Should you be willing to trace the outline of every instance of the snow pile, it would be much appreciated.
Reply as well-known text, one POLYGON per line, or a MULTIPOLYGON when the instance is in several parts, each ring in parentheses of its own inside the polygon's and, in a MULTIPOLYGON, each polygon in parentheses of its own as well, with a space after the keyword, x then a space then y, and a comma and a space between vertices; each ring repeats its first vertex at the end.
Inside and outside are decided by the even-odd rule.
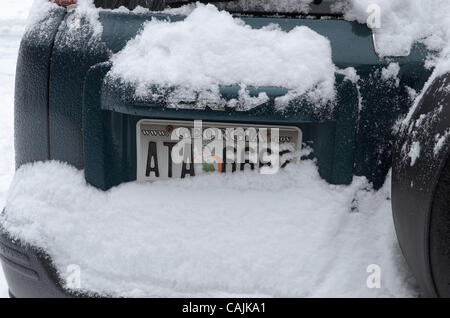
POLYGON ((146 23, 141 33, 134 39, 128 42, 127 46, 112 58, 113 67, 109 75, 114 78, 118 78, 136 87, 136 94, 143 97, 151 93, 149 87, 156 84, 162 87, 178 87, 195 92, 205 91, 217 96, 220 85, 265 86, 281 86, 289 89, 297 96, 309 93, 310 97, 318 101, 331 101, 334 97, 335 67, 331 59, 331 49, 329 41, 307 27, 300 26, 287 33, 274 24, 261 29, 252 29, 241 20, 233 17, 227 12, 218 10, 215 6, 199 4, 184 21, 174 22, 155 20, 146 23))
POLYGON ((310 160, 297 164, 292 164, 276 175, 260 175, 250 171, 231 175, 211 174, 183 180, 163 181, 151 184, 127 183, 106 193, 86 185, 82 172, 63 164, 54 162, 40 163, 23 167, 17 172, 8 196, 6 212, 1 217, 1 224, 13 235, 47 251, 64 279, 68 265, 75 264, 81 267, 81 285, 83 289, 120 296, 212 296, 216 297, 243 296, 309 297, 322 296, 378 297, 387 296, 417 296, 417 291, 396 243, 390 208, 389 179, 383 189, 377 192, 371 190, 365 178, 356 178, 350 186, 333 186, 320 179, 315 164, 310 160), (376 263, 381 269, 381 289, 367 289, 368 266, 376 263))
POLYGON ((0 210, 4 208, 6 194, 14 173, 14 133, 13 129, 14 105, 14 78, 16 67, 17 55, 21 38, 27 26, 27 19, 29 10, 33 3, 33 0, 26 0, 19 2, 1 2, 0 7, 0 45, 1 49, 0 54, 0 210))
POLYGON ((433 151, 434 151, 434 155, 437 156, 440 152, 442 148, 445 144, 450 135, 450 131, 448 128, 443 135, 437 134, 435 137, 435 145, 433 151))

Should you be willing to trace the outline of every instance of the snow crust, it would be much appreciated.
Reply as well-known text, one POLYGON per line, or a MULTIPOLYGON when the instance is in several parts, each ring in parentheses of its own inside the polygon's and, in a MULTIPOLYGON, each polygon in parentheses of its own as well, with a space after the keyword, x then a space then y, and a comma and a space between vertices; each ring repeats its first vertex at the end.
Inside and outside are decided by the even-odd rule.
POLYGON ((300 26, 289 32, 282 31, 276 24, 260 29, 252 29, 241 20, 233 17, 227 12, 218 10, 215 6, 198 4, 196 8, 184 21, 176 22, 153 20, 145 24, 142 32, 134 39, 130 41, 124 49, 112 58, 113 66, 109 76, 121 79, 136 86, 136 95, 141 96, 148 94, 149 86, 157 84, 163 87, 178 86, 194 92, 207 91, 217 94, 220 85, 269 86, 280 86, 290 89, 294 95, 310 94, 320 101, 328 101, 334 98, 335 67, 331 59, 331 48, 328 40, 307 27, 300 26), (321 94, 313 94, 314 89, 321 94))
POLYGON ((417 42, 421 42, 427 45, 431 49, 439 50, 448 45, 450 37, 450 21, 448 13, 450 10, 450 1, 444 0, 351 0, 345 10, 345 19, 350 20, 355 20, 361 23, 366 23, 368 18, 371 13, 368 9, 370 5, 375 5, 380 8, 381 28, 375 30, 378 48, 382 56, 399 56, 408 55, 413 44, 417 42))
POLYGON ((50 162, 24 166, 16 174, 7 199, 6 213, 1 216, 1 224, 13 235, 45 250, 51 256, 64 279, 68 265, 75 264, 81 267, 81 288, 117 296, 213 296, 326 297, 358 297, 417 296, 417 290, 403 260, 395 239, 390 207, 390 179, 379 192, 373 192, 365 178, 355 178, 350 186, 331 186, 320 178, 313 161, 290 165, 279 174, 267 176, 245 171, 234 175, 203 175, 192 179, 157 182, 150 184, 127 183, 105 193, 85 184, 83 172, 61 163, 50 162), (380 266, 382 273, 381 289, 367 289, 367 267, 372 264, 380 266))

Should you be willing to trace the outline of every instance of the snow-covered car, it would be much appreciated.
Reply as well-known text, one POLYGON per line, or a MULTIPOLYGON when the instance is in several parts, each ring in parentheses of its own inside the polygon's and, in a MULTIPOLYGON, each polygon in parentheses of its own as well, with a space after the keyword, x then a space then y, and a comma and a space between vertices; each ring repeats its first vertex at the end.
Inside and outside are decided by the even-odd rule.
MULTIPOLYGON (((350 2, 342 0, 294 1, 203 1, 211 4, 194 4, 190 1, 154 0, 91 0, 53 1, 36 1, 21 47, 17 66, 15 102, 15 143, 17 168, 38 161, 60 161, 82 170, 87 184, 104 191, 128 182, 190 177, 199 173, 191 163, 172 166, 170 133, 181 127, 195 128, 195 121, 203 121, 203 128, 217 127, 221 130, 236 127, 264 129, 279 128, 280 140, 288 140, 293 148, 280 149, 280 155, 287 156, 282 167, 294 159, 294 152, 316 163, 320 176, 331 185, 349 185, 355 176, 365 176, 377 190, 382 186, 392 166, 392 199, 395 224, 400 245, 410 267, 425 294, 431 296, 450 296, 450 195, 450 165, 448 157, 450 78, 444 73, 431 79, 430 48, 422 43, 396 43, 377 31, 375 7, 372 29, 347 11, 350 2)), ((6 207, 0 240, 0 254, 11 297, 63 297, 88 295, 87 291, 68 289, 45 246, 35 246, 40 231, 17 234, 25 228, 8 215, 19 203, 6 207)), ((254 166, 246 162, 238 164, 202 165, 203 171, 232 172, 254 166)), ((66 204, 70 205, 90 198, 68 196, 66 204)), ((53 198, 50 194, 46 200, 51 204, 53 198)))

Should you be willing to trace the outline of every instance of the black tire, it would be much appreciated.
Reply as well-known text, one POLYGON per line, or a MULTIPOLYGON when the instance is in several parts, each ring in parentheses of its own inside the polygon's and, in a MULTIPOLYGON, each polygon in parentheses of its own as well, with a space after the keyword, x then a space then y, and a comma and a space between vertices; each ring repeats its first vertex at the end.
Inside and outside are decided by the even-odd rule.
POLYGON ((410 267, 425 295, 431 297, 450 297, 450 142, 450 74, 446 74, 435 79, 422 97, 407 127, 402 128, 398 136, 394 152, 392 180, 392 204, 394 221, 398 240, 404 255, 410 267))

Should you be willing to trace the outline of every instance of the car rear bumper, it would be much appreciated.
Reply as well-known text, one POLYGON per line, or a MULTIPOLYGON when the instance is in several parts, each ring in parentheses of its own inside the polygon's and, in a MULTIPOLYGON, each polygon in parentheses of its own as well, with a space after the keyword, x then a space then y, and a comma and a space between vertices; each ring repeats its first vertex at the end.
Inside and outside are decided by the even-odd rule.
POLYGON ((52 264, 51 259, 43 252, 33 247, 13 239, 0 226, 0 257, 3 270, 5 276, 8 284, 10 297, 16 298, 60 298, 75 297, 79 296, 64 290, 60 280, 56 271, 52 264))

